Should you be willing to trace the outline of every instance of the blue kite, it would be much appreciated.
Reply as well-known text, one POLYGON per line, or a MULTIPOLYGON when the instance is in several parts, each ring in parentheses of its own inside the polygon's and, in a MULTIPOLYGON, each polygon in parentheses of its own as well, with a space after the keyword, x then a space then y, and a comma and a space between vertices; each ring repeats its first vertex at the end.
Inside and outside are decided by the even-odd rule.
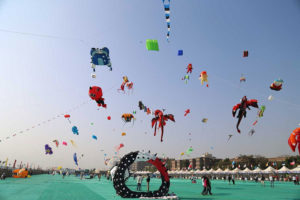
POLYGON ((92 68, 95 73, 95 69, 96 65, 107 65, 110 69, 110 71, 112 71, 112 67, 109 55, 109 49, 106 47, 105 47, 101 49, 97 48, 91 48, 91 49, 90 53, 91 57, 92 68))
POLYGON ((93 139, 97 140, 97 136, 96 135, 92 135, 92 137, 93 139))
POLYGON ((77 166, 78 166, 77 154, 75 153, 74 152, 73 159, 74 161, 77 166))
POLYGON ((79 135, 78 128, 75 126, 73 126, 72 129, 73 134, 78 135, 79 135))

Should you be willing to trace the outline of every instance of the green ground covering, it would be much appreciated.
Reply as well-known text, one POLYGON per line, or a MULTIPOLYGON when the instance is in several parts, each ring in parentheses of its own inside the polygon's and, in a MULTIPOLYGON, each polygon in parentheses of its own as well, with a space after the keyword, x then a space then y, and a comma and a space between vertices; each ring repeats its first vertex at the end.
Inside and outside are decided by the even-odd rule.
MULTIPOLYGON (((17 179, 9 178, 3 181, 0 181, 0 200, 89 200, 122 199, 116 195, 112 183, 103 177, 99 182, 97 178, 90 180, 80 180, 78 177, 70 176, 63 179, 58 175, 37 175, 27 179, 17 179)), ((269 182, 266 182, 266 187, 262 187, 259 183, 236 181, 236 185, 229 185, 228 182, 213 180, 212 183, 213 196, 203 196, 200 194, 202 190, 202 186, 200 182, 196 184, 192 184, 190 180, 171 179, 171 184, 170 191, 175 193, 183 200, 211 200, 215 199, 230 200, 257 200, 261 199, 266 200, 270 199, 275 200, 300 200, 300 186, 296 186, 292 183, 275 182, 275 188, 270 188, 269 182)), ((160 185, 160 179, 151 179, 151 189, 157 189, 160 185)), ((131 179, 126 183, 131 189, 135 189, 136 185, 135 180, 131 179)), ((142 189, 146 190, 145 180, 142 189)))

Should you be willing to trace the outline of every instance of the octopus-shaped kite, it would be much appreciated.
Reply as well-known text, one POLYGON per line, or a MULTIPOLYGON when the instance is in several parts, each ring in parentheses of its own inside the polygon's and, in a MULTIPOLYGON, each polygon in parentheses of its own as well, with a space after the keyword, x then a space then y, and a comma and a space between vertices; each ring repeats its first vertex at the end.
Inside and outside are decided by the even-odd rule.
POLYGON ((89 95, 91 99, 96 101, 99 107, 101 106, 105 108, 108 106, 104 103, 103 93, 101 88, 97 86, 93 86, 89 88, 89 95))
POLYGON ((295 152, 296 147, 298 144, 298 151, 300 156, 300 127, 299 127, 295 129, 291 134, 288 140, 288 143, 292 151, 295 152))
POLYGON ((166 125, 166 121, 170 120, 174 122, 175 122, 174 115, 170 114, 166 114, 165 116, 161 110, 156 110, 154 113, 155 117, 152 120, 152 129, 155 124, 154 131, 154 136, 156 136, 157 122, 158 124, 158 129, 161 128, 161 142, 163 142, 163 140, 164 126, 166 125))

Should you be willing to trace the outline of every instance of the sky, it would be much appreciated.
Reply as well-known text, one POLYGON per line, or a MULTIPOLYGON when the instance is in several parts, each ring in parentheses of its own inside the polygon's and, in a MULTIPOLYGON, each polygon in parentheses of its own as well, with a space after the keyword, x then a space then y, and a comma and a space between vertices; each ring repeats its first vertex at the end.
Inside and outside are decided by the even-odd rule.
POLYGON ((235 157, 241 154, 257 154, 269 157, 299 154, 290 150, 287 141, 291 132, 300 125, 300 116, 299 90, 300 82, 300 1, 265 0, 241 1, 236 0, 222 1, 171 0, 170 7, 171 32, 169 42, 165 41, 167 30, 162 1, 118 0, 64 0, 45 0, 41 1, 25 0, 12 1, 0 0, 0 122, 0 160, 8 159, 10 164, 16 159, 18 164, 22 161, 36 166, 49 167, 61 166, 75 169, 73 154, 84 155, 79 161, 79 168, 104 168, 104 153, 107 159, 115 155, 115 147, 121 143, 125 146, 119 151, 119 156, 138 150, 148 150, 159 155, 180 159, 197 157, 206 152, 211 153, 218 158, 235 157), (245 94, 250 99, 257 99, 259 105, 266 105, 266 110, 263 116, 254 127, 256 133, 252 136, 248 135, 257 114, 257 109, 251 109, 241 123, 241 135, 235 129, 237 119, 232 117, 232 108, 245 94), (165 114, 174 114, 176 122, 167 121, 164 134, 164 141, 160 143, 160 130, 155 138, 151 126, 151 116, 139 110, 138 104, 140 100, 151 109, 165 109, 165 114), (113 71, 104 66, 96 66, 97 79, 91 78, 90 49, 94 48, 109 47, 113 71), (90 86, 101 86, 108 109, 98 108, 96 102, 89 100, 88 91, 90 86), (133 91, 125 94, 117 91, 125 74, 134 84, 133 91), (159 44, 160 51, 147 51, 145 43, 147 39, 157 39, 159 44), (125 124, 121 119, 122 113, 131 113, 137 111, 135 123, 125 124), (269 85, 278 78, 284 79, 283 89, 278 92, 270 90, 269 85), (199 79, 200 72, 206 70, 208 75, 209 87, 202 86, 199 79), (194 68, 187 85, 182 79, 190 62, 194 68), (67 141, 69 145, 56 148, 52 140, 67 141), (53 155, 45 155, 44 144, 49 144, 53 149, 53 155), (191 145, 195 151, 190 155, 180 157, 180 153, 186 151, 191 145), (70 129, 75 125, 79 130, 79 135, 74 135, 70 129), (249 57, 242 58, 243 50, 249 50, 249 57), (60 114, 71 114, 70 123, 64 117, 60 114), (241 73, 246 77, 246 83, 240 83, 241 73), (183 56, 177 56, 177 51, 183 49, 183 56), (184 117, 185 109, 190 109, 190 114, 184 117), (71 145, 69 140, 75 140, 77 147, 71 145), (267 101, 270 94, 275 98, 271 101, 267 101), (204 118, 208 118, 207 124, 200 121, 204 118), (93 134, 97 136, 98 140, 91 139, 93 134), (234 136, 227 142, 229 133, 234 136), (128 135, 121 136, 122 131, 128 135))

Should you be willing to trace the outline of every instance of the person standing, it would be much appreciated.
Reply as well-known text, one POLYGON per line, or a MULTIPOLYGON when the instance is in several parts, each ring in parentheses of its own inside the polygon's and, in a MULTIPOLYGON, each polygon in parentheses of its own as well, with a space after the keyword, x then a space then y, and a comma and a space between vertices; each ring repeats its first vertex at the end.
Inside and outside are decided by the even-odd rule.
POLYGON ((203 195, 207 195, 207 181, 205 176, 203 176, 202 179, 203 190, 201 194, 203 195))
POLYGON ((274 179, 272 175, 270 175, 269 178, 270 182, 270 186, 274 188, 274 179))
POLYGON ((148 173, 147 177, 146 182, 147 180, 147 192, 149 192, 150 184, 150 175, 148 173))
POLYGON ((261 180, 261 185, 265 187, 265 182, 264 184, 265 179, 264 175, 262 175, 261 180))
POLYGON ((98 173, 98 179, 100 182, 101 177, 101 173, 98 173))
POLYGON ((233 186, 235 183, 235 177, 236 176, 232 175, 232 180, 233 186))
POLYGON ((229 174, 228 179, 229 185, 231 181, 231 176, 229 174))
POLYGON ((141 186, 143 178, 142 176, 138 175, 137 180, 137 191, 141 191, 141 186))
POLYGON ((294 175, 292 178, 293 181, 295 185, 297 184, 296 180, 296 176, 294 175))
POLYGON ((211 183, 208 177, 206 177, 207 183, 207 192, 211 195, 212 195, 211 190, 211 183))

